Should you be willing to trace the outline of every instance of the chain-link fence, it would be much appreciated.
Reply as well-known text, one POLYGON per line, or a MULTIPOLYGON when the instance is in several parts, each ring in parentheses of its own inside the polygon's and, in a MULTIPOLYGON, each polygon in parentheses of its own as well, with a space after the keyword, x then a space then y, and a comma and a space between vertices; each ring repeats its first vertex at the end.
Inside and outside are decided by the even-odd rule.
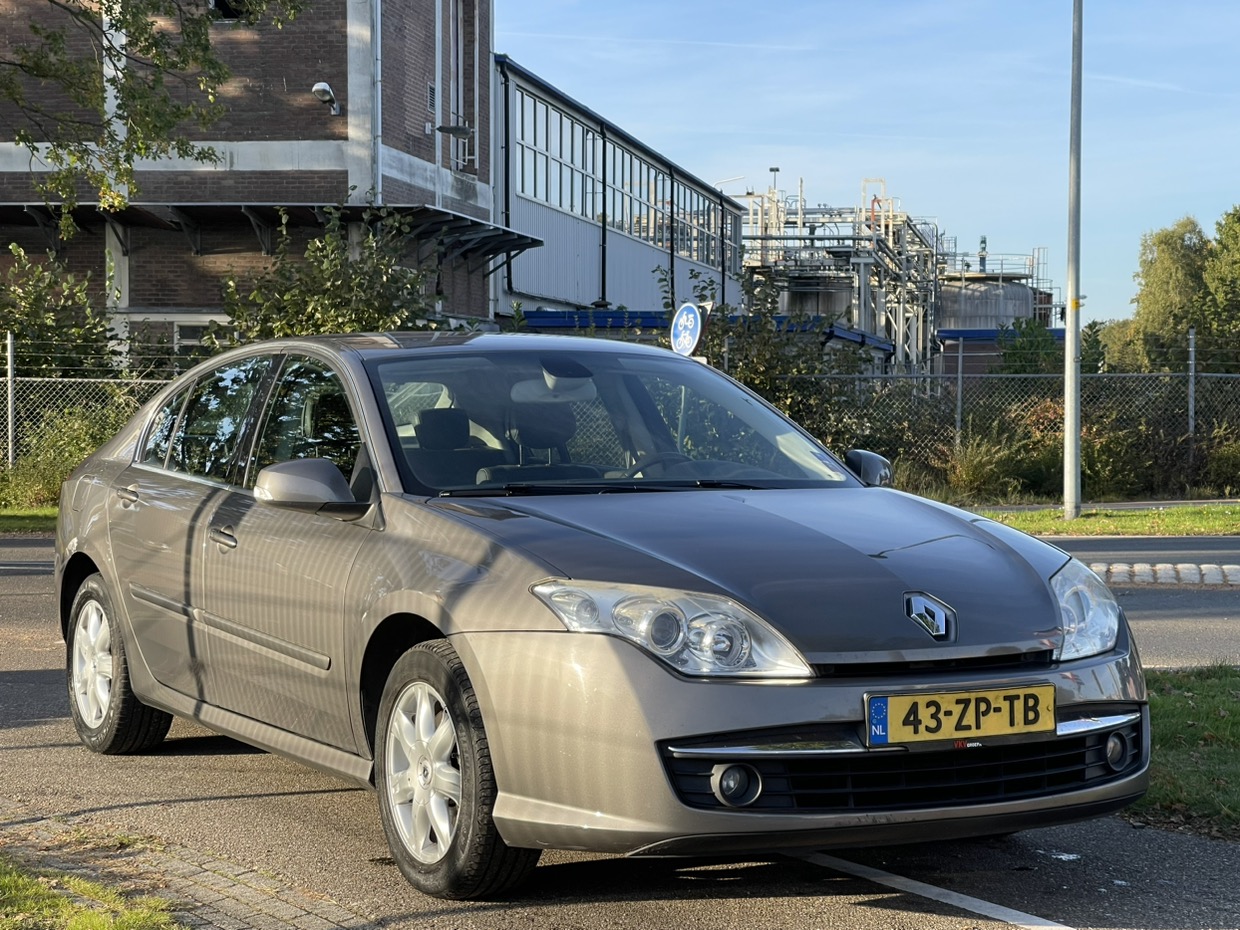
POLYGON ((16 377, 5 379, 6 413, 0 425, 0 445, 10 466, 28 449, 31 439, 39 433, 57 430, 57 420, 70 416, 76 419, 117 421, 126 418, 165 384, 163 380, 134 379, 33 378, 16 377))
MULTIPOLYGON (((807 400, 799 415, 804 424, 836 450, 860 446, 881 453, 903 467, 950 479, 953 469, 978 465, 971 457, 1005 462, 1013 490, 1055 495, 1062 490, 1064 379, 1062 375, 968 375, 960 376, 824 376, 800 381, 807 400)), ((1240 460, 1240 375, 1134 374, 1083 375, 1081 385, 1082 476, 1094 496, 1120 497, 1131 494, 1176 495, 1205 484, 1228 494, 1240 486, 1240 475, 1232 466, 1240 460)))
MULTIPOLYGON (((1064 378, 1060 375, 886 376, 827 376, 797 379, 793 415, 838 453, 850 448, 867 448, 889 457, 905 475, 921 473, 941 482, 971 484, 968 469, 988 471, 1001 485, 972 488, 983 495, 1015 491, 1056 496, 1062 491, 1064 378)), ((1082 478, 1087 498, 1182 494, 1204 488, 1227 494, 1240 492, 1240 374, 1084 374, 1081 383, 1082 478)), ((54 433, 61 422, 118 423, 167 382, 154 379, 62 377, 14 377, 12 367, 6 372, 7 415, 0 418, 0 449, 10 464, 33 452, 40 434, 54 433)))

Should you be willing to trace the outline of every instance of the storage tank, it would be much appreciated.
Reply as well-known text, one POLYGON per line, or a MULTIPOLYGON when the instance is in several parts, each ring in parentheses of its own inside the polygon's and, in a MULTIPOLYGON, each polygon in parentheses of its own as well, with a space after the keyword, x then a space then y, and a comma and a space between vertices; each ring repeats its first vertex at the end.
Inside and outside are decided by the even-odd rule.
POLYGON ((936 324, 938 329, 972 329, 989 330, 1012 325, 1015 320, 1034 317, 1033 291, 1027 284, 1010 281, 972 281, 946 280, 940 286, 940 306, 936 324))
POLYGON ((789 276, 785 288, 781 290, 778 297, 779 313, 794 316, 819 316, 834 321, 850 322, 849 311, 853 296, 852 282, 813 276, 789 276))

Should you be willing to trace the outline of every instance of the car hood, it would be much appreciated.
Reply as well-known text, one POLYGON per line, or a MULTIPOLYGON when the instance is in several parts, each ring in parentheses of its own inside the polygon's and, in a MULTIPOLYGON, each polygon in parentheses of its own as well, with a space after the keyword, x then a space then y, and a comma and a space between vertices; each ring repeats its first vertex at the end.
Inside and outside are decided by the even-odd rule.
POLYGON ((565 495, 438 502, 571 579, 667 586, 728 595, 770 621, 814 663, 888 661, 1037 652, 1059 643, 1060 614, 1046 580, 1069 559, 1063 551, 970 514, 887 489, 726 491, 707 490, 622 494, 565 495), (957 618, 951 638, 939 642, 909 616, 905 596, 910 594, 928 595, 953 609, 957 618))

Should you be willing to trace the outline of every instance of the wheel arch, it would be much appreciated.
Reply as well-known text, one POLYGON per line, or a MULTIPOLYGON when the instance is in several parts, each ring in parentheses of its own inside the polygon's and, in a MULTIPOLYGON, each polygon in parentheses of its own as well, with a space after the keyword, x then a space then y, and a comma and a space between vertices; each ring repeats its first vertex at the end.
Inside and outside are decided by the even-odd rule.
POLYGON ((67 562, 62 573, 59 594, 59 619, 62 636, 67 638, 68 630, 73 603, 78 591, 85 579, 101 570, 90 556, 80 551, 73 554, 67 562))
POLYGON ((373 758, 380 700, 391 669, 405 652, 426 641, 444 638, 444 633, 434 624, 425 618, 414 613, 400 612, 388 616, 373 630, 367 642, 360 669, 359 694, 362 712, 365 739, 373 758))

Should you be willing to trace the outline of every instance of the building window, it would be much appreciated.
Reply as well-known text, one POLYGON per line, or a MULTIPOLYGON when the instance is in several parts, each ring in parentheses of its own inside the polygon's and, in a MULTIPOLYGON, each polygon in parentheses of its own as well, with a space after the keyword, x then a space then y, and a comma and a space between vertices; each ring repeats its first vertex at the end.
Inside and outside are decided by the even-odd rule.
POLYGON ((678 256, 718 268, 722 262, 731 274, 739 274, 740 214, 722 207, 718 192, 675 181, 666 167, 624 144, 609 140, 604 144, 597 130, 524 87, 516 87, 513 103, 514 181, 515 193, 597 222, 663 250, 675 249, 678 256))
POLYGON ((241 18, 244 13, 244 9, 243 5, 232 0, 210 0, 211 6, 216 12, 217 18, 223 20, 236 20, 241 18))

